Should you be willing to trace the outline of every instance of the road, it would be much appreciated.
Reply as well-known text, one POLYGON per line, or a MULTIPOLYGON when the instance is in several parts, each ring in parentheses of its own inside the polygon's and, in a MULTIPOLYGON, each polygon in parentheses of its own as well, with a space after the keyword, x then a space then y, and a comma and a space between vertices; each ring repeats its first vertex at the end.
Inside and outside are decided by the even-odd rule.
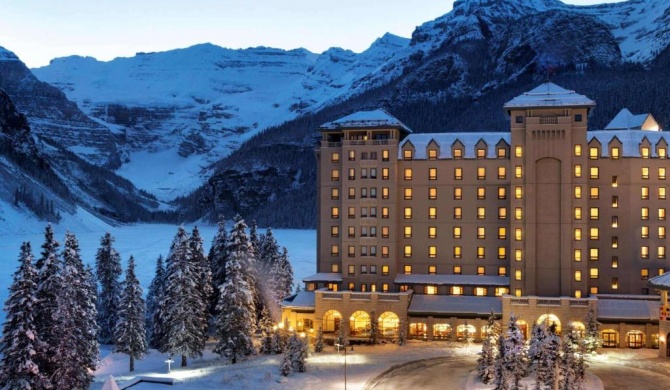
POLYGON ((369 383, 365 390, 393 390, 401 388, 411 389, 434 390, 462 390, 466 388, 466 384, 469 374, 476 366, 476 357, 448 357, 444 358, 429 359, 413 362, 392 369, 379 376, 369 383))
POLYGON ((611 363, 591 362, 589 365, 588 371, 601 379, 604 389, 609 390, 627 390, 631 389, 640 390, 645 390, 666 389, 670 387, 670 376, 661 374, 638 368, 630 367, 611 363))

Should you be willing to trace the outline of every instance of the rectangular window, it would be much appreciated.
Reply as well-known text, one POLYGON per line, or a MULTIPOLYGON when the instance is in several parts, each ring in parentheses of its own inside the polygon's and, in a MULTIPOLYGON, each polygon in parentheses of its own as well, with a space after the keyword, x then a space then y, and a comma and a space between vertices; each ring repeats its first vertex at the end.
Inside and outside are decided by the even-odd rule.
POLYGON ((611 159, 615 159, 615 160, 620 158, 620 151, 619 147, 612 147, 611 150, 610 155, 611 159))
POLYGON ((658 199, 661 200, 665 200, 666 198, 666 187, 659 187, 658 190, 658 199))
POLYGON ((666 237, 666 227, 664 226, 659 226, 658 229, 658 238, 661 239, 665 239, 666 237))
POLYGON ((435 227, 429 227, 428 230, 429 230, 428 235, 430 239, 433 239, 437 238, 437 228, 435 227))
POLYGON ((437 286, 427 285, 429 286, 424 286, 424 294, 427 295, 437 295, 438 291, 438 290, 437 286))
POLYGON ((507 157, 506 148, 498 148, 497 151, 497 156, 499 159, 503 159, 507 157))
POLYGON ((508 188, 504 187, 498 187, 498 199, 500 200, 504 200, 507 198, 506 193, 507 193, 506 189, 508 188))
POLYGON ((477 153, 477 159, 482 159, 486 158, 486 149, 477 149, 476 155, 477 153))
POLYGON ((598 268, 590 268, 589 271, 589 275, 590 279, 598 279, 599 275, 599 271, 598 268))
POLYGON ((355 156, 356 154, 354 150, 350 150, 348 153, 348 159, 349 161, 353 161, 355 160, 355 156))
POLYGON ((461 159, 463 155, 463 150, 459 148, 455 148, 454 150, 453 148, 452 154, 454 159, 461 159))
POLYGON ((503 166, 499 167, 498 168, 498 179, 505 179, 506 177, 506 168, 503 166))
POLYGON ((369 273, 367 271, 367 265, 361 265, 360 268, 361 270, 361 274, 365 274, 369 273))
POLYGON ((454 219, 462 219, 462 208, 460 207, 454 207, 454 219))
POLYGON ((521 249, 515 249, 514 256, 515 254, 515 261, 519 261, 519 262, 523 260, 523 250, 521 249))
POLYGON ((614 269, 618 268, 618 256, 613 256, 611 260, 611 267, 614 269))
POLYGON ((482 276, 485 275, 485 267, 483 266, 477 266, 477 274, 478 276, 482 276))
POLYGON ((649 208, 647 207, 642 207, 641 210, 641 219, 644 220, 648 220, 649 218, 649 208))
POLYGON ((455 246, 453 249, 453 255, 455 259, 458 259, 462 258, 462 247, 458 246, 455 246))
POLYGON ((480 200, 484 200, 485 198, 485 187, 478 187, 477 190, 477 199, 480 200))
POLYGON ((351 276, 355 275, 355 265, 349 265, 348 268, 348 275, 351 276))
POLYGON ((522 166, 518 165, 516 166, 515 167, 515 178, 522 178, 523 176, 523 171, 522 166))
POLYGON ((375 187, 371 187, 370 190, 370 198, 377 198, 377 188, 375 187))
POLYGON ((404 238, 411 238, 412 236, 412 226, 405 226, 403 230, 404 232, 404 238))
POLYGON ((389 180, 389 168, 382 168, 382 180, 389 180))
POLYGON ((332 169, 331 172, 331 181, 339 181, 340 178, 339 169, 332 169))
POLYGON ((582 218, 582 208, 580 207, 575 207, 574 210, 574 219, 577 220, 581 220, 582 218))
POLYGON ((413 155, 413 151, 410 149, 406 150, 403 150, 403 159, 406 160, 412 160, 413 155))
POLYGON ((389 274, 389 266, 387 265, 382 265, 382 271, 381 271, 383 276, 388 276, 389 274))
POLYGON ((477 210, 477 219, 485 219, 486 214, 485 207, 478 207, 477 210))
POLYGON ((599 149, 596 147, 590 147, 589 150, 589 159, 593 160, 597 160, 599 157, 599 149))
POLYGON ((461 286, 451 286, 450 289, 450 294, 453 295, 463 295, 464 293, 464 288, 461 286))
POLYGON ((485 247, 477 247, 477 259, 485 259, 485 247))
POLYGON ((661 180, 665 180, 666 178, 666 168, 664 167, 659 167, 658 170, 658 179, 661 180))
POLYGON ((452 230, 453 230, 453 238, 456 239, 460 239, 462 236, 462 228, 459 226, 454 226, 452 230))
POLYGON ((522 271, 521 269, 517 269, 516 271, 515 269, 515 280, 520 281, 522 280, 522 271))
POLYGON ((384 238, 389 238, 389 227, 387 226, 382 226, 381 233, 381 237, 384 238))
POLYGON ((589 178, 592 179, 598 179, 599 177, 599 167, 590 167, 589 174, 589 178))
POLYGON ((331 155, 331 162, 334 163, 339 163, 340 159, 340 156, 338 152, 333 152, 331 155))
POLYGON ((389 199, 389 192, 390 192, 388 187, 382 187, 382 199, 389 199))
POLYGON ((582 239, 582 229, 580 228, 574 228, 574 230, 573 237, 575 241, 581 241, 582 239))
POLYGON ((523 187, 521 186, 515 186, 515 199, 522 199, 523 197, 523 187))
POLYGON ((582 280, 582 272, 580 270, 576 270, 574 273, 574 281, 577 282, 581 282, 582 280))
POLYGON ((642 167, 641 170, 641 178, 647 180, 645 179, 649 179, 649 167, 642 167))
POLYGON ((361 188, 360 191, 361 194, 361 198, 366 198, 368 197, 368 193, 367 188, 361 188))
POLYGON ((507 208, 505 207, 499 207, 498 210, 498 219, 502 220, 507 219, 507 208))
POLYGON ((331 226, 331 237, 339 237, 339 226, 331 226))
POLYGON ((516 158, 520 158, 523 157, 523 147, 520 145, 515 145, 515 156, 516 158))
POLYGON ((589 238, 592 240, 598 240, 599 238, 599 228, 595 227, 591 227, 589 231, 589 238))
POLYGON ((390 156, 389 150, 382 150, 382 161, 384 162, 388 162, 389 160, 389 154, 390 156))
POLYGON ((354 219, 356 218, 355 207, 349 207, 348 210, 348 218, 350 219, 354 219))
POLYGON ((455 187, 454 190, 454 196, 453 194, 454 200, 461 200, 462 198, 462 188, 460 187, 455 187))
POLYGON ((664 208, 659 208, 658 211, 658 220, 662 220, 660 221, 666 220, 666 209, 664 208))
POLYGON ((642 187, 641 188, 641 199, 644 200, 648 200, 649 198, 649 187, 644 186, 642 187))
POLYGON ((429 168, 429 180, 437 180, 437 168, 429 168))
POLYGON ((389 256, 389 247, 387 246, 382 246, 382 258, 388 258, 389 256))
POLYGON ((331 200, 339 200, 339 188, 331 188, 331 200))
POLYGON ((486 238, 485 227, 477 227, 477 238, 480 239, 484 239, 486 238))
POLYGON ((597 207, 591 207, 589 210, 589 218, 592 220, 598 220, 599 218, 599 208, 597 207))
POLYGON ((458 275, 462 274, 462 267, 457 265, 455 266, 453 266, 453 273, 454 275, 458 275))
POLYGON ((412 266, 410 265, 404 265, 404 274, 412 274, 412 266))
POLYGON ((356 197, 356 192, 354 187, 349 187, 348 190, 348 199, 355 199, 356 197))
POLYGON ((339 246, 337 245, 331 245, 331 256, 339 256, 339 246))
POLYGON ((432 161, 432 160, 436 160, 438 156, 438 151, 435 149, 431 149, 429 150, 428 151, 428 159, 432 161))
POLYGON ((436 258, 437 256, 437 247, 435 246, 429 246, 429 258, 436 258))
POLYGON ((581 199, 582 197, 582 186, 575 186, 574 189, 574 198, 577 199, 581 199))
POLYGON ((574 261, 579 262, 583 261, 582 260, 582 250, 580 249, 575 249, 573 253, 573 257, 574 261))
POLYGON ((413 189, 411 188, 405 188, 404 191, 404 199, 407 200, 411 200, 413 195, 413 189))
POLYGON ((498 259, 503 260, 505 260, 507 257, 507 251, 506 247, 498 247, 498 259))
POLYGON ((522 241, 523 237, 523 233, 522 228, 515 228, 515 241, 522 241))
POLYGON ((404 210, 404 219, 411 219, 412 217, 412 208, 410 207, 405 207, 404 210))
POLYGON ((389 208, 387 207, 382 207, 382 218, 384 219, 388 219, 389 217, 389 208))
POLYGON ((658 149, 658 157, 661 159, 665 159, 667 156, 667 152, 666 148, 660 147, 658 149))
POLYGON ((577 178, 581 178, 582 176, 582 167, 580 164, 576 164, 574 167, 574 177, 577 178))
POLYGON ((376 179, 377 177, 377 168, 370 168, 370 178, 372 179, 376 179))
POLYGON ((499 227, 498 230, 498 239, 499 239, 503 240, 507 238, 506 231, 506 227, 499 227))
POLYGON ((582 122, 582 114, 575 114, 575 122, 582 122))
POLYGON ((356 176, 355 172, 355 168, 350 168, 348 171, 348 179, 351 180, 355 180, 356 176))
POLYGON ((617 290, 619 286, 618 279, 618 277, 612 277, 611 282, 611 287, 613 290, 617 290))
POLYGON ((331 264, 331 272, 334 273, 339 273, 340 271, 339 264, 335 263, 331 264))
POLYGON ((618 181, 619 183, 618 176, 614 175, 616 176, 612 176, 612 188, 617 188, 618 186, 618 181))
POLYGON ((355 257, 355 246, 351 245, 353 246, 348 246, 348 257, 355 257))
POLYGON ((478 167, 477 170, 477 179, 480 180, 485 180, 486 178, 486 168, 484 167, 478 167))
POLYGON ((437 188, 430 187, 428 193, 429 200, 436 200, 437 198, 437 188))
POLYGON ((431 274, 436 274, 436 266, 434 265, 429 265, 428 269, 428 273, 431 274))
POLYGON ((411 257, 412 255, 412 246, 410 245, 405 245, 404 248, 404 257, 407 258, 411 257))
POLYGON ((658 259, 665 259, 666 257, 666 255, 665 246, 659 246, 657 249, 657 255, 658 259))
POLYGON ((641 226, 641 238, 644 239, 648 239, 649 237, 649 226, 641 226))
POLYGON ((361 171, 361 177, 362 179, 366 179, 368 177, 368 173, 367 168, 362 168, 361 171))
POLYGON ((522 207, 516 207, 515 210, 515 220, 522 220, 523 218, 523 216, 522 207))
POLYGON ((575 144, 574 147, 574 155, 578 157, 582 155, 582 146, 579 144, 575 144))
POLYGON ((611 227, 614 228, 618 228, 618 216, 612 216, 612 220, 611 227))
POLYGON ((353 226, 349 226, 348 229, 348 237, 351 238, 355 238, 355 227, 353 226))
POLYGON ((404 180, 412 180, 413 173, 412 168, 405 168, 404 171, 404 180))
POLYGON ((462 168, 458 167, 456 168, 454 168, 454 180, 462 180, 463 175, 463 171, 462 168))
POLYGON ((593 261, 597 261, 599 258, 599 249, 597 248, 590 248, 589 251, 589 260, 593 261))
POLYGON ((599 199, 599 187, 591 187, 590 190, 590 199, 599 199))
POLYGON ((507 274, 507 268, 504 266, 499 266, 498 269, 498 275, 501 276, 506 276, 507 274))
POLYGON ((648 259, 649 257, 649 247, 647 246, 642 246, 640 251, 640 255, 642 259, 648 259))
POLYGON ((475 287, 473 291, 475 296, 486 296, 488 291, 487 292, 487 288, 483 287, 475 287))
POLYGON ((618 196, 612 196, 612 208, 618 208, 618 196))
POLYGON ((338 219, 339 217, 339 208, 337 207, 331 207, 331 218, 334 219, 338 219))
POLYGON ((640 274, 642 280, 647 280, 649 277, 649 270, 645 268, 642 268, 640 274))

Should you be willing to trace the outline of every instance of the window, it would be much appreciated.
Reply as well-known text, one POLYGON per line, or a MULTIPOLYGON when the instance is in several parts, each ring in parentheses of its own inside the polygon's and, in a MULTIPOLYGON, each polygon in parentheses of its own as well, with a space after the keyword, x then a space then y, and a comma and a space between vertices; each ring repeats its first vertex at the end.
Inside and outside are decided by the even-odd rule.
POLYGON ((599 238, 599 228, 595 227, 591 227, 589 231, 589 238, 592 240, 598 240, 599 238))
POLYGON ((522 199, 523 197, 523 187, 521 186, 515 186, 515 199, 522 199))
POLYGON ((612 216, 612 220, 611 227, 614 228, 618 228, 618 216, 612 216))
POLYGON ((665 247, 663 246, 659 246, 657 249, 657 255, 658 259, 664 259, 666 258, 665 251, 665 247))
POLYGON ((461 159, 463 155, 463 150, 459 148, 454 148, 452 154, 453 152, 453 158, 456 159, 461 159))
POLYGON ((404 232, 404 238, 411 238, 412 236, 412 226, 405 226, 403 230, 404 232))
POLYGON ((348 268, 348 275, 351 276, 355 275, 355 265, 349 265, 348 268))
POLYGON ((498 259, 503 260, 505 260, 507 257, 507 251, 506 247, 498 247, 498 259))
POLYGON ((377 207, 370 207, 370 217, 373 218, 377 218, 377 207))
POLYGON ((435 246, 429 246, 429 258, 436 258, 437 256, 437 247, 435 246))
POLYGON ((515 228, 515 241, 522 241, 523 237, 523 233, 522 228, 515 228))
POLYGON ((366 198, 368 197, 368 193, 367 188, 361 188, 360 191, 361 194, 361 198, 366 198))
POLYGON ((410 265, 404 265, 404 274, 412 274, 412 266, 410 265))
POLYGON ((349 187, 348 190, 348 198, 350 199, 354 199, 356 198, 356 194, 355 189, 354 187, 349 187))
POLYGON ((331 199, 334 200, 339 200, 339 188, 331 188, 331 199))
POLYGON ((477 238, 480 239, 484 239, 486 238, 485 227, 477 227, 477 238))
POLYGON ((428 273, 431 274, 436 274, 436 266, 434 265, 429 265, 428 269, 428 273))
POLYGON ((644 239, 648 239, 649 237, 649 226, 641 226, 641 238, 644 239))
POLYGON ((438 155, 438 151, 435 149, 432 149, 428 150, 428 159, 431 160, 436 160, 438 155))
POLYGON ((331 162, 334 163, 339 163, 340 159, 340 156, 338 152, 333 152, 331 155, 331 162))
POLYGON ((517 269, 516 271, 515 269, 515 280, 520 281, 522 280, 522 271, 521 269, 517 269))
POLYGON ((581 199, 582 197, 582 186, 575 186, 574 189, 574 198, 577 199, 581 199))
POLYGON ((518 165, 516 166, 515 167, 515 178, 522 178, 523 176, 523 171, 522 166, 518 165))
POLYGON ((612 188, 617 188, 618 186, 618 176, 614 175, 616 176, 612 176, 612 188))
POLYGON ((361 178, 366 179, 368 177, 368 173, 367 168, 362 168, 361 171, 361 178))
POLYGON ((664 187, 659 187, 658 192, 658 199, 661 200, 665 200, 666 198, 666 188, 664 187))
POLYGON ((372 179, 376 179, 377 177, 377 168, 370 168, 370 178, 372 179))
POLYGON ((648 159, 650 155, 650 151, 648 147, 642 147, 641 150, 641 154, 642 158, 648 159))
POLYGON ((382 258, 388 258, 389 256, 389 247, 387 246, 382 246, 382 258))
POLYGON ((477 275, 481 276, 485 275, 485 267, 483 266, 477 266, 477 275))
POLYGON ((410 207, 405 207, 404 210, 404 219, 411 219, 412 217, 412 208, 410 207))
POLYGON ((573 258, 575 262, 581 262, 582 260, 582 250, 580 249, 575 249, 573 253, 573 258))
POLYGON ((355 246, 351 245, 352 246, 348 246, 348 257, 355 257, 355 246))
POLYGON ((647 246, 641 246, 640 251, 640 255, 642 259, 648 259, 649 257, 649 247, 647 246))
POLYGON ((474 295, 477 296, 486 296, 488 292, 486 287, 475 287, 474 290, 474 295))
POLYGON ((598 268, 590 268, 589 271, 589 278, 592 279, 598 279, 599 275, 599 271, 598 268))
POLYGON ((384 219, 388 219, 389 217, 389 208, 387 207, 382 207, 382 218, 384 219))
POLYGON ((388 187, 382 187, 382 199, 389 199, 389 192, 390 192, 388 187))
POLYGON ((506 276, 507 274, 507 268, 504 266, 499 266, 498 269, 498 275, 501 276, 506 276))
POLYGON ((477 199, 480 200, 484 200, 485 198, 485 187, 478 187, 477 190, 477 199))
POLYGON ((506 189, 508 188, 504 187, 498 187, 498 198, 499 200, 503 200, 507 198, 506 193, 507 193, 506 189))
POLYGON ((576 164, 574 167, 574 177, 577 178, 581 178, 582 176, 582 167, 580 164, 576 164))
POLYGON ((454 219, 462 219, 462 208, 460 207, 454 207, 454 219))
POLYGON ((339 181, 340 179, 339 169, 332 169, 331 172, 331 181, 339 181))
POLYGON ((413 189, 411 188, 405 188, 404 191, 404 199, 407 200, 411 200, 412 198, 413 193, 413 189))
POLYGON ((350 168, 348 171, 348 179, 351 180, 355 180, 356 176, 355 172, 355 168, 350 168))
POLYGON ((412 173, 412 168, 405 168, 404 171, 404 180, 408 180, 406 181, 412 180, 413 172, 412 173))
POLYGON ((649 168, 647 167, 642 167, 641 170, 641 178, 647 180, 645 179, 649 179, 649 168))
POLYGON ((334 273, 339 273, 340 271, 339 264, 335 263, 331 264, 331 272, 334 273))
POLYGON ((464 288, 461 286, 451 286, 450 289, 450 294, 453 295, 463 295, 464 291, 464 288))
POLYGON ((523 147, 520 145, 516 145, 514 151, 515 149, 515 157, 517 158, 519 158, 523 157, 523 147))
POLYGON ((478 167, 477 170, 477 179, 480 180, 485 180, 486 178, 486 168, 484 167, 478 167))
POLYGON ((582 155, 582 146, 579 144, 575 144, 574 147, 574 155, 578 157, 582 155))
POLYGON ((591 294, 598 294, 599 290, 599 288, 594 286, 595 287, 590 287, 589 292, 591 294))
POLYGON ((645 268, 642 268, 640 274, 642 280, 647 280, 649 277, 649 270, 645 268))
POLYGON ((382 180, 388 180, 389 178, 389 168, 382 168, 382 180))
POLYGON ((598 179, 599 177, 599 167, 590 167, 589 174, 590 179, 598 179))
POLYGON ((642 187, 641 188, 641 199, 644 200, 648 200, 649 198, 649 187, 644 186, 642 187))
POLYGON ((581 220, 582 218, 582 208, 580 207, 575 207, 574 210, 574 219, 577 220, 581 220))
POLYGON ((589 159, 593 160, 597 160, 599 157, 599 149, 596 147, 590 147, 589 150, 589 159))
POLYGON ((350 150, 348 153, 348 160, 350 161, 354 161, 355 159, 355 152, 354 150, 350 150))
POLYGON ((331 245, 331 256, 339 256, 339 246, 337 245, 331 245))
POLYGON ((437 236, 437 228, 435 227, 429 227, 428 230, 429 230, 428 235, 430 239, 435 239, 437 236))
POLYGON ((582 114, 575 114, 575 122, 582 122, 582 114))
POLYGON ((331 218, 334 219, 338 219, 339 217, 339 208, 337 207, 331 207, 331 218))
POLYGON ((589 251, 589 260, 593 261, 597 261, 599 258, 599 249, 597 248, 590 248, 589 251))
POLYGON ((389 154, 390 156, 389 150, 382 150, 382 161, 385 162, 389 161, 389 154))
POLYGON ((485 259, 485 247, 477 247, 477 259, 485 259))
POLYGON ((599 208, 597 207, 591 207, 589 211, 589 218, 592 220, 598 220, 599 218, 599 208))
POLYGON ((641 219, 644 220, 648 220, 649 218, 649 208, 647 207, 642 207, 641 210, 641 219))
POLYGON ((456 168, 454 168, 454 180, 462 180, 463 175, 463 171, 462 168, 458 167, 456 168))
POLYGON ((437 180, 437 168, 429 168, 429 180, 437 180))
POLYGON ((356 218, 355 211, 355 207, 349 207, 348 210, 348 218, 350 219, 354 219, 356 218))
POLYGON ((331 226, 331 237, 339 237, 339 226, 331 226))
POLYGON ((611 260, 611 267, 614 269, 618 268, 618 256, 613 256, 611 260))
POLYGON ((437 286, 433 286, 431 285, 429 286, 424 286, 424 294, 429 295, 437 295, 438 291, 438 290, 437 286))
POLYGON ((499 227, 498 230, 498 239, 499 239, 503 240, 507 238, 506 229, 506 227, 499 227))
POLYGON ((507 157, 507 153, 506 148, 498 148, 497 151, 497 156, 499 159, 503 159, 507 157))
POLYGON ((387 265, 382 265, 382 271, 381 271, 383 276, 388 276, 389 274, 389 266, 387 265))
POLYGON ((599 199, 599 187, 591 187, 590 190, 590 199, 599 199))
POLYGON ((377 188, 375 187, 371 187, 370 190, 370 198, 377 198, 377 188))
POLYGON ((658 211, 658 220, 665 220, 666 218, 666 209, 664 208, 659 208, 658 211))
POLYGON ((412 255, 412 246, 410 245, 405 245, 404 248, 404 257, 407 258, 411 257, 412 255))
POLYGON ((412 160, 413 156, 413 151, 410 149, 406 150, 403 150, 403 159, 406 160, 412 160))
POLYGON ((658 157, 661 159, 665 159, 667 156, 667 152, 666 148, 660 147, 658 149, 658 157))
POLYGON ((658 238, 661 239, 665 239, 666 237, 666 227, 664 226, 659 226, 658 229, 658 238))
POLYGON ((516 116, 515 119, 515 123, 519 124, 522 123, 523 123, 523 116, 516 116))
POLYGON ((456 239, 460 239, 462 236, 462 228, 459 226, 454 226, 452 230, 453 230, 453 238, 456 239))
POLYGON ((523 218, 523 216, 522 207, 516 207, 515 210, 515 220, 522 220, 523 218))
POLYGON ((453 194, 454 200, 461 200, 462 198, 462 188, 460 187, 455 187, 454 190, 454 196, 453 194))
POLYGON ((611 287, 613 290, 617 290, 619 286, 618 279, 618 277, 612 277, 611 282, 611 287))
POLYGON ((485 219, 486 214, 485 207, 478 207, 477 210, 477 219, 485 219))
POLYGON ((429 200, 436 200, 437 198, 437 188, 430 187, 428 193, 429 200))
POLYGON ((523 250, 521 249, 515 249, 515 261, 522 261, 523 259, 523 250))
POLYGON ((620 157, 620 151, 619 147, 612 147, 611 150, 610 155, 611 159, 619 159, 620 157))
POLYGON ((462 247, 458 246, 455 246, 453 249, 453 255, 455 259, 458 259, 462 258, 462 247))
POLYGON ((486 149, 477 149, 476 153, 477 157, 477 159, 482 159, 486 158, 486 149))
POLYGON ((499 167, 498 168, 498 179, 505 179, 506 177, 506 168, 503 166, 499 167))
POLYGON ((574 273, 574 281, 577 282, 581 282, 582 280, 582 272, 580 270, 576 270, 574 273))
POLYGON ((618 196, 612 196, 612 208, 618 208, 618 196))
POLYGON ((361 270, 361 274, 365 274, 369 273, 367 271, 367 265, 362 265, 360 266, 361 270))
POLYGON ((453 266, 453 274, 456 275, 461 275, 462 273, 462 267, 457 265, 455 266, 453 266))
POLYGON ((580 228, 574 228, 574 231, 573 236, 575 241, 581 241, 582 237, 582 229, 580 228))
POLYGON ((663 180, 667 179, 666 178, 666 168, 664 167, 659 167, 658 170, 658 179, 663 180))

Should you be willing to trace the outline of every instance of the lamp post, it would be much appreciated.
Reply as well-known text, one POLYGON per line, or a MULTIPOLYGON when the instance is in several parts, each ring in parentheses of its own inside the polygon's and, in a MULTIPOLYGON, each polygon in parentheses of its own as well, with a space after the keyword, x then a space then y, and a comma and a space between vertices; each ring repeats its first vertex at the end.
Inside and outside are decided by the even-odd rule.
POLYGON ((165 362, 167 363, 168 367, 168 373, 172 372, 171 371, 171 363, 175 362, 174 361, 172 358, 172 354, 169 354, 167 360, 165 362))
POLYGON ((344 353, 344 389, 346 390, 347 388, 347 351, 346 344, 345 343, 341 344, 336 344, 336 345, 338 348, 338 354, 339 352, 340 347, 343 347, 344 353))

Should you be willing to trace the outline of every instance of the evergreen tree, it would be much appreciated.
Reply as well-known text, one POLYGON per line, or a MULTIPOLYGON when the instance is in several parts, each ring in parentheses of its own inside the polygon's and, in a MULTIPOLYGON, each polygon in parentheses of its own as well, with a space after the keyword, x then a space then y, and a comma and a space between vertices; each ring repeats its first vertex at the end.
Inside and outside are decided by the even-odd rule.
POLYGON ((147 338, 149 341, 149 348, 159 349, 162 337, 161 338, 160 332, 155 332, 154 329, 161 329, 161 319, 159 315, 158 307, 163 297, 165 286, 165 272, 162 255, 159 255, 156 266, 155 274, 148 289, 146 303, 146 320, 147 338))
POLYGON ((287 347, 287 351, 291 361, 292 368, 300 372, 306 372, 306 360, 308 356, 308 345, 304 340, 300 338, 294 333, 289 339, 287 347))
POLYGON ((582 355, 581 345, 582 343, 578 334, 571 325, 564 336, 561 346, 560 373, 560 380, 559 384, 561 389, 566 390, 582 390, 584 387, 584 378, 586 365, 582 355))
POLYGON ((257 287, 258 276, 256 272, 256 259, 247 232, 247 225, 239 214, 234 217, 235 223, 231 231, 228 244, 229 262, 232 257, 236 258, 240 266, 240 275, 245 280, 252 297, 251 314, 253 321, 252 320, 251 335, 256 332, 258 325, 258 309, 261 304, 262 306, 260 293, 257 287))
POLYGON ((260 238, 257 231, 257 224, 255 220, 252 220, 250 227, 249 234, 249 241, 254 253, 258 256, 260 252, 260 238))
POLYGON ((114 327, 116 326, 121 292, 121 284, 119 279, 122 273, 121 260, 120 256, 117 251, 113 248, 114 239, 110 233, 106 233, 100 240, 100 246, 97 251, 95 260, 96 274, 100 287, 100 291, 98 305, 98 324, 100 328, 99 341, 104 344, 113 344, 114 327))
POLYGON ((290 354, 290 350, 286 349, 283 354, 282 358, 282 362, 280 368, 280 373, 284 376, 288 376, 292 371, 292 362, 290 354))
POLYGON ((263 354, 270 354, 274 353, 273 340, 273 333, 269 330, 263 330, 261 346, 260 352, 263 354))
POLYGON ((324 345, 323 332, 321 327, 319 327, 316 338, 314 347, 314 351, 318 353, 322 352, 324 348, 324 345))
POLYGON ((527 375, 527 369, 525 345, 521 332, 517 324, 514 315, 511 315, 503 342, 502 350, 498 349, 501 354, 502 358, 500 358, 502 367, 496 366, 496 370, 494 382, 496 389, 508 389, 506 388, 516 389, 520 388, 521 379, 527 375), (501 372, 497 372, 500 368, 501 372))
POLYGON ((398 345, 403 346, 406 342, 407 332, 405 320, 401 318, 399 321, 398 334, 398 345))
POLYGON ((211 246, 208 257, 210 265, 210 269, 212 274, 212 280, 213 292, 210 305, 210 313, 215 316, 217 315, 216 310, 219 301, 220 293, 220 288, 225 281, 226 275, 226 263, 228 259, 228 233, 225 227, 225 219, 222 215, 218 224, 218 229, 211 246))
POLYGON ((471 345, 474 340, 474 335, 471 331, 469 327, 469 325, 467 321, 465 321, 464 327, 464 331, 463 342, 467 345, 471 345))
POLYGON ((272 280, 273 296, 278 307, 281 305, 282 300, 291 294, 293 289, 293 270, 289 261, 287 249, 284 247, 276 262, 272 264, 272 267, 270 273, 270 280, 272 280))
POLYGON ((348 342, 344 329, 344 325, 343 327, 341 323, 337 334, 337 335, 335 343, 341 347, 346 347, 348 343, 348 342))
POLYGON ((63 282, 61 274, 61 258, 58 252, 59 244, 55 241, 53 230, 50 224, 45 228, 45 240, 42 246, 41 257, 37 260, 35 265, 37 273, 37 291, 36 296, 39 303, 35 309, 35 326, 37 335, 41 338, 42 344, 37 346, 35 361, 46 378, 52 378, 55 371, 55 362, 58 358, 56 347, 60 338, 59 330, 54 325, 54 318, 58 308, 58 298, 63 288, 63 282))
POLYGON ((145 304, 142 296, 143 292, 138 279, 135 274, 135 262, 133 257, 131 256, 128 262, 124 287, 121 298, 117 324, 115 328, 114 338, 116 341, 114 351, 126 354, 130 357, 129 368, 129 372, 134 372, 134 359, 142 359, 148 349, 145 326, 145 304))
POLYGON ((196 275, 198 284, 197 289, 201 296, 201 305, 203 308, 201 315, 201 320, 203 328, 203 337, 205 337, 204 343, 206 339, 210 315, 209 310, 209 305, 213 295, 212 280, 212 275, 209 262, 204 253, 203 242, 197 227, 194 227, 189 241, 192 257, 192 262, 196 275))
POLYGON ((35 359, 34 352, 45 349, 36 328, 34 320, 35 309, 38 302, 36 298, 37 286, 36 282, 37 272, 32 263, 33 257, 30 242, 24 242, 21 247, 21 253, 19 257, 20 266, 14 274, 12 283, 9 289, 9 297, 5 304, 6 319, 3 327, 2 340, 0 350, 2 357, 0 368, 0 388, 23 390, 41 389, 49 387, 49 381, 40 370, 35 359))
POLYGON ((253 347, 252 336, 254 331, 255 321, 253 300, 254 300, 253 288, 249 283, 249 279, 245 276, 243 267, 249 264, 250 248, 245 230, 246 226, 243 220, 238 219, 231 233, 228 258, 225 264, 225 282, 220 286, 219 302, 216 310, 218 314, 217 327, 217 336, 219 340, 214 352, 232 359, 233 364, 237 363, 237 359, 253 353, 253 347))
POLYGON ((584 339, 584 347, 585 353, 591 354, 596 352, 596 351, 602 344, 602 340, 599 335, 599 324, 596 318, 596 314, 594 309, 590 308, 585 320, 586 324, 584 339))
POLYGON ((494 375, 493 382, 495 390, 510 390, 509 377, 506 370, 505 364, 506 348, 505 338, 502 333, 497 339, 495 356, 494 363, 494 375))
POLYGON ((382 337, 381 330, 379 326, 378 318, 376 315, 374 309, 371 313, 370 326, 370 339, 369 341, 373 346, 379 343, 379 342, 382 337))
POLYGON ((530 369, 535 372, 535 389, 541 389, 545 387, 552 388, 555 378, 556 367, 559 351, 560 339, 555 333, 555 325, 549 325, 546 321, 533 327, 533 333, 530 342, 528 353, 528 361, 530 365, 530 369))
POLYGON ((495 314, 491 311, 486 327, 486 335, 482 342, 482 349, 479 357, 477 361, 477 366, 478 376, 483 383, 488 384, 492 383, 494 376, 494 363, 496 358, 497 350, 495 349, 498 339, 500 336, 500 330, 498 325, 495 321, 495 314))
POLYGON ((74 234, 67 232, 63 251, 62 288, 57 298, 58 306, 53 318, 53 326, 57 331, 59 336, 56 344, 57 358, 54 362, 53 384, 55 388, 67 388, 84 389, 89 388, 94 379, 93 372, 97 366, 98 350, 97 336, 98 328, 96 322, 97 312, 94 302, 95 292, 90 282, 91 278, 84 268, 80 253, 78 242, 74 234))
POLYGON ((172 353, 181 355, 181 367, 187 366, 187 358, 201 357, 206 341, 205 326, 202 321, 205 310, 201 292, 197 290, 199 286, 197 270, 193 263, 188 233, 180 226, 171 246, 166 262, 166 287, 164 295, 159 307, 159 314, 162 322, 160 331, 165 337, 163 349, 172 353))

